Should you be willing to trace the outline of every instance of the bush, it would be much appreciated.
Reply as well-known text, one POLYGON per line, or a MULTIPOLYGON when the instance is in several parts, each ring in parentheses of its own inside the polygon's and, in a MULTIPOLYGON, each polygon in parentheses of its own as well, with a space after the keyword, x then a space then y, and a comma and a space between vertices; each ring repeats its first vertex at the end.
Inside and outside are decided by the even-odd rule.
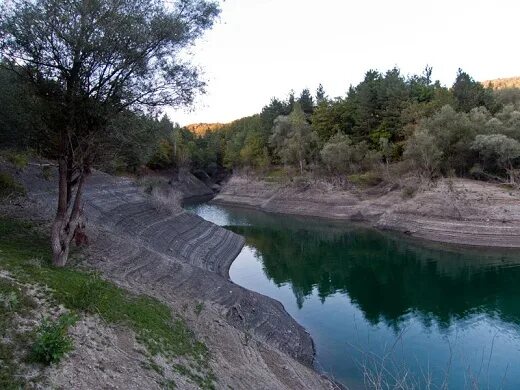
POLYGON ((7 157, 8 161, 12 163, 18 170, 22 170, 26 168, 29 162, 29 156, 27 153, 19 152, 10 152, 7 157))
POLYGON ((324 146, 320 153, 322 159, 325 164, 331 171, 339 173, 364 171, 372 169, 377 162, 381 161, 381 154, 376 151, 370 149, 368 143, 364 141, 354 144, 348 135, 338 133, 329 140, 324 146))
POLYGON ((23 187, 15 181, 15 180, 10 174, 0 172, 0 198, 4 198, 13 195, 21 195, 25 192, 23 187))
POLYGON ((37 337, 31 353, 32 360, 48 365, 52 363, 56 363, 60 361, 66 353, 73 349, 73 345, 72 338, 68 334, 68 327, 74 325, 76 321, 76 317, 69 315, 62 315, 56 321, 51 321, 45 319, 37 331, 37 337))
POLYGON ((375 172, 371 171, 362 174, 358 174, 350 175, 348 176, 348 180, 353 184, 368 187, 374 186, 381 183, 383 180, 380 175, 375 172))
POLYGON ((172 212, 179 212, 182 208, 182 198, 183 198, 181 193, 172 189, 173 188, 165 187, 166 188, 154 187, 151 192, 151 200, 153 204, 157 211, 172 212))

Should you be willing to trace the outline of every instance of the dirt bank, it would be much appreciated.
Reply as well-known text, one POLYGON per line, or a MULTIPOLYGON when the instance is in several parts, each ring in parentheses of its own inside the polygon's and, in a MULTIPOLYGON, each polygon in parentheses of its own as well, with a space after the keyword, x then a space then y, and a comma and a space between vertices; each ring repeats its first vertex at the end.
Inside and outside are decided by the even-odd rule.
POLYGON ((520 248, 520 192, 495 184, 463 179, 442 179, 410 196, 395 186, 380 186, 362 190, 339 190, 323 183, 309 186, 281 185, 263 180, 234 175, 212 202, 219 204, 228 204, 259 209, 268 212, 366 222, 377 228, 405 233, 411 236, 439 242, 490 247, 520 248))
MULTIPOLYGON (((89 179, 84 199, 84 210, 87 217, 91 242, 85 261, 89 266, 102 272, 104 276, 130 291, 148 294, 169 305, 175 313, 184 317, 197 336, 205 342, 212 354, 211 368, 216 373, 217 388, 298 389, 336 388, 333 384, 312 369, 314 353, 312 340, 307 332, 290 317, 279 302, 236 285, 228 279, 228 269, 244 244, 244 238, 180 209, 175 212, 160 209, 130 180, 95 172, 89 179), (185 310, 196 305, 201 310, 185 310)), ((56 200, 56 175, 45 178, 39 165, 31 165, 22 172, 10 171, 26 188, 31 212, 43 218, 51 218, 56 200)))

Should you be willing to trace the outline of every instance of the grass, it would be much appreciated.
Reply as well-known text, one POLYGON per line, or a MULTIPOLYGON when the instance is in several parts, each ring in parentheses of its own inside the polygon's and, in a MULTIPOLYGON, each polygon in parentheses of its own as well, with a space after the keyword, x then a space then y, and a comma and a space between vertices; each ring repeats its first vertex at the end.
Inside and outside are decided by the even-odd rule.
POLYGON ((14 274, 19 280, 47 286, 52 292, 52 298, 72 311, 97 314, 109 323, 124 325, 135 331, 137 338, 147 349, 151 355, 161 354, 167 358, 184 357, 195 362, 204 384, 213 382, 213 377, 207 365, 209 353, 205 345, 197 340, 181 318, 173 318, 170 308, 157 300, 143 295, 134 295, 101 278, 99 275, 70 268, 55 268, 51 266, 51 256, 48 238, 27 222, 0 217, 0 267, 14 274))

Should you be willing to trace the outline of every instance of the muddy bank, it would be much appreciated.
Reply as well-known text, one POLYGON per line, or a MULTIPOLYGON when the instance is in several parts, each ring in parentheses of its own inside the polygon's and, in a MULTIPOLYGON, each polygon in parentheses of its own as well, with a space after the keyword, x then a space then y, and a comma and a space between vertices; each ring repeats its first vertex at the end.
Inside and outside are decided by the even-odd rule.
MULTIPOLYGON (((212 353, 211 366, 217 374, 218 388, 300 388, 305 389, 334 388, 333 384, 311 368, 314 356, 313 343, 308 333, 290 317, 279 302, 236 285, 228 279, 228 269, 245 242, 242 237, 182 210, 164 210, 154 204, 149 197, 129 179, 113 177, 96 171, 89 179, 84 198, 84 209, 88 222, 91 243, 86 260, 90 266, 101 271, 106 277, 129 290, 154 296, 167 304, 177 313, 182 313, 195 332, 206 344, 212 353), (200 304, 203 309, 197 315, 184 308, 200 304)), ((35 214, 47 218, 52 216, 56 201, 55 174, 45 180, 40 166, 30 165, 22 173, 12 172, 25 186, 31 208, 35 214)))
POLYGON ((308 187, 281 185, 262 180, 234 175, 212 202, 253 208, 268 212, 286 214, 327 218, 339 220, 365 222, 377 228, 401 232, 411 236, 438 242, 489 247, 520 248, 520 191, 493 184, 463 179, 443 179, 410 196, 394 186, 381 186, 365 190, 339 190, 322 183, 308 187))

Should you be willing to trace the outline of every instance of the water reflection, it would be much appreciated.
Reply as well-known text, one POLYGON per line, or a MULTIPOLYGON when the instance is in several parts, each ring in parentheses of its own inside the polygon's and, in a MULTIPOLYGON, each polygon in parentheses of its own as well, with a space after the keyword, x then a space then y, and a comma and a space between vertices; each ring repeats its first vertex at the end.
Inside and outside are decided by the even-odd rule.
POLYGON ((255 248, 262 260, 266 275, 278 285, 290 282, 300 309, 304 303, 304 298, 311 295, 315 287, 323 303, 328 296, 338 292, 345 293, 362 311, 366 319, 374 325, 382 321, 398 329, 400 318, 412 311, 420 315, 425 327, 434 319, 443 326, 449 326, 452 320, 483 312, 498 316, 506 321, 520 323, 520 275, 519 258, 510 254, 481 254, 477 257, 473 251, 453 251, 424 248, 405 241, 367 230, 359 229, 348 231, 326 230, 319 232, 315 230, 294 229, 251 226, 231 227, 236 232, 245 236, 248 244, 255 248))
POLYGON ((412 375, 421 376, 425 367, 432 367, 438 385, 443 382, 447 361, 451 364, 450 388, 465 388, 470 371, 485 387, 520 388, 520 260, 519 252, 453 248, 339 223, 275 216, 248 210, 203 205, 192 208, 196 213, 211 221, 228 227, 246 238, 247 246, 233 265, 231 275, 235 282, 281 301, 292 316, 308 329, 316 342, 318 362, 323 369, 354 389, 364 382, 358 366, 367 351, 381 355, 399 339, 398 361, 413 370, 412 375), (400 340, 403 331, 406 336, 400 340))

